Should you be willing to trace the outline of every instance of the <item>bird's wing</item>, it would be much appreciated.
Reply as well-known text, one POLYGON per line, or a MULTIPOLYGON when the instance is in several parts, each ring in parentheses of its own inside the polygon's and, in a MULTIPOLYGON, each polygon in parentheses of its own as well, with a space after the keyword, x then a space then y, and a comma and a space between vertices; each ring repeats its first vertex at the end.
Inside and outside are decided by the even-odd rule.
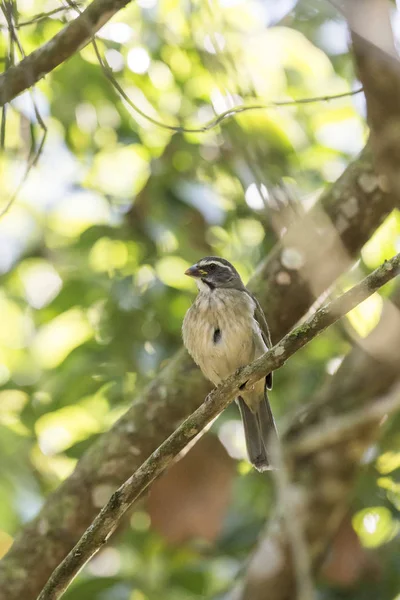
MULTIPOLYGON (((252 294, 246 290, 253 300, 255 304, 254 318, 259 325, 264 342, 268 349, 272 348, 272 342, 270 333, 268 325, 266 319, 265 315, 256 297, 252 294)), ((266 378, 266 385, 268 389, 272 389, 272 373, 269 373, 266 378)))

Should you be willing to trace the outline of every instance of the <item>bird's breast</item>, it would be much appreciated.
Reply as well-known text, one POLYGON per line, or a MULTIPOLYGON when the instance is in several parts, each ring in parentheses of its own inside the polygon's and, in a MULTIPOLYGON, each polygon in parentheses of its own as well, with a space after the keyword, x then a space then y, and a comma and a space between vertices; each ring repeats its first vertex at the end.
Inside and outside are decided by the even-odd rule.
POLYGON ((254 320, 254 302, 247 294, 234 290, 222 293, 217 289, 211 294, 199 294, 195 302, 186 315, 183 328, 184 343, 195 361, 200 367, 207 378, 217 385, 240 367, 246 365, 254 359, 259 342, 260 335, 257 324, 254 320))

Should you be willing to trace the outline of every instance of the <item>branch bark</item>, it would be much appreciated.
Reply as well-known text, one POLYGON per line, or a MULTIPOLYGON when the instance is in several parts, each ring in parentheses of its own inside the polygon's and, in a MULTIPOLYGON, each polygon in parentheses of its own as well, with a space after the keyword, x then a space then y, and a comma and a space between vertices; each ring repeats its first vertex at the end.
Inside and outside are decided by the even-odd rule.
MULTIPOLYGON (((180 350, 111 430, 100 437, 80 460, 74 472, 48 499, 37 517, 22 529, 9 552, 0 562, 0 600, 34 600, 52 572, 76 543, 107 499, 179 425, 181 421, 198 407, 211 388, 184 350, 180 350)), ((318 252, 304 233, 303 221, 297 224, 259 267, 249 286, 257 296, 268 318, 273 341, 277 341, 301 318, 317 298, 345 270, 350 267, 355 256, 393 207, 393 197, 381 189, 378 178, 372 168, 370 154, 367 148, 358 159, 350 165, 338 181, 326 191, 321 200, 307 218, 309 227, 316 227, 321 215, 331 225, 329 237, 323 229, 317 240, 318 252), (293 256, 307 259, 315 276, 313 285, 293 260, 293 256), (339 244, 342 260, 332 260, 332 254, 339 244)))
MULTIPOLYGON (((318 571, 329 544, 348 509, 349 500, 360 468, 360 460, 368 446, 373 443, 379 433, 379 418, 397 407, 400 395, 398 387, 400 368, 400 285, 396 286, 390 301, 385 302, 380 321, 372 333, 348 354, 334 376, 327 379, 326 383, 310 403, 291 420, 284 437, 284 444, 288 454, 288 465, 291 490, 300 501, 290 518, 297 519, 304 536, 313 574, 318 571)), ((296 596, 296 582, 292 559, 293 553, 282 514, 276 513, 271 519, 251 559, 244 587, 236 589, 232 597, 236 600, 290 600, 296 596)))
POLYGON ((357 71, 363 85, 367 107, 367 119, 371 134, 371 144, 377 168, 396 195, 398 204, 400 204, 400 175, 399 171, 400 157, 399 143, 400 127, 400 64, 394 41, 390 18, 391 4, 384 0, 352 0, 347 2, 344 13, 347 18, 352 31, 353 53, 357 71))
POLYGON ((58 600, 64 593, 80 570, 87 562, 107 541, 130 506, 144 491, 172 462, 175 457, 236 397, 246 389, 252 389, 255 383, 270 372, 282 366, 289 357, 400 273, 400 253, 381 266, 350 290, 320 309, 302 325, 296 328, 288 334, 275 346, 251 364, 241 369, 209 394, 204 403, 177 429, 113 495, 76 545, 55 571, 37 600, 58 600))
POLYGON ((67 25, 49 41, 26 57, 18 64, 7 69, 0 77, 0 106, 2 106, 33 85, 58 66, 67 60, 90 41, 92 37, 111 17, 128 4, 132 0, 94 0, 79 16, 67 25))

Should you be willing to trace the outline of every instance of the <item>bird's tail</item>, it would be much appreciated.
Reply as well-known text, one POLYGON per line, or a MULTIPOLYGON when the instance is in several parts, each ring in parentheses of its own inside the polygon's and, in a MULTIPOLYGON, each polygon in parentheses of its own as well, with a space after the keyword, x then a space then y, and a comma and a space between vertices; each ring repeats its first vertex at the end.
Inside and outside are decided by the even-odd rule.
POLYGON ((250 461, 258 471, 264 471, 276 468, 271 462, 268 453, 268 448, 274 438, 277 440, 278 436, 275 423, 270 406, 267 394, 267 390, 265 388, 263 398, 261 399, 255 412, 252 412, 241 396, 237 399, 243 423, 247 450, 250 461))

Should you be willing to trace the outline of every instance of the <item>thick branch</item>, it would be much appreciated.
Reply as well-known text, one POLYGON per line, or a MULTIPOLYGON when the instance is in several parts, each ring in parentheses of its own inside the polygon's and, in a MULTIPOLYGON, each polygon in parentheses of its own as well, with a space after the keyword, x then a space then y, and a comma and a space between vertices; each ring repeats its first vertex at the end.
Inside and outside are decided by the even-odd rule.
MULTIPOLYGON (((20 532, 7 556, 0 562, 0 600, 34 600, 52 572, 78 540, 109 496, 176 428, 184 419, 200 405, 210 387, 186 353, 181 349, 140 396, 136 398, 132 406, 110 431, 102 435, 82 457, 73 473, 47 500, 39 515, 20 532)), ((302 220, 275 248, 259 267, 249 286, 256 294, 268 318, 273 340, 278 341, 300 319, 319 295, 347 268, 374 231, 391 210, 393 205, 392 197, 382 191, 372 167, 368 151, 364 151, 360 158, 350 165, 342 176, 324 195, 307 219, 308 227, 317 227, 321 213, 325 224, 319 236, 302 236, 305 226, 302 220), (309 264, 314 277, 313 284, 297 264, 287 259, 294 256, 309 264)))
POLYGON ((371 143, 377 168, 387 180, 387 184, 397 196, 398 205, 400 205, 400 174, 399 170, 400 158, 399 140, 400 130, 400 63, 396 51, 390 21, 391 2, 382 0, 353 0, 347 2, 344 12, 352 31, 353 50, 357 71, 363 84, 367 107, 367 119, 371 133, 371 143))
POLYGON ((126 6, 132 0, 94 0, 83 13, 67 25, 48 42, 33 52, 18 64, 6 70, 0 77, 0 106, 2 106, 33 85, 54 69, 73 55, 90 41, 92 36, 117 12, 126 6))
POLYGON ((236 397, 245 389, 251 389, 257 381, 270 372, 282 366, 290 356, 339 319, 400 273, 400 253, 390 260, 386 262, 353 288, 326 306, 321 308, 303 324, 288 334, 273 348, 258 359, 229 378, 216 389, 210 393, 206 400, 145 462, 113 495, 80 540, 56 570, 37 600, 56 600, 61 597, 79 571, 86 563, 106 542, 131 504, 137 499, 156 477, 162 473, 179 453, 236 397))

